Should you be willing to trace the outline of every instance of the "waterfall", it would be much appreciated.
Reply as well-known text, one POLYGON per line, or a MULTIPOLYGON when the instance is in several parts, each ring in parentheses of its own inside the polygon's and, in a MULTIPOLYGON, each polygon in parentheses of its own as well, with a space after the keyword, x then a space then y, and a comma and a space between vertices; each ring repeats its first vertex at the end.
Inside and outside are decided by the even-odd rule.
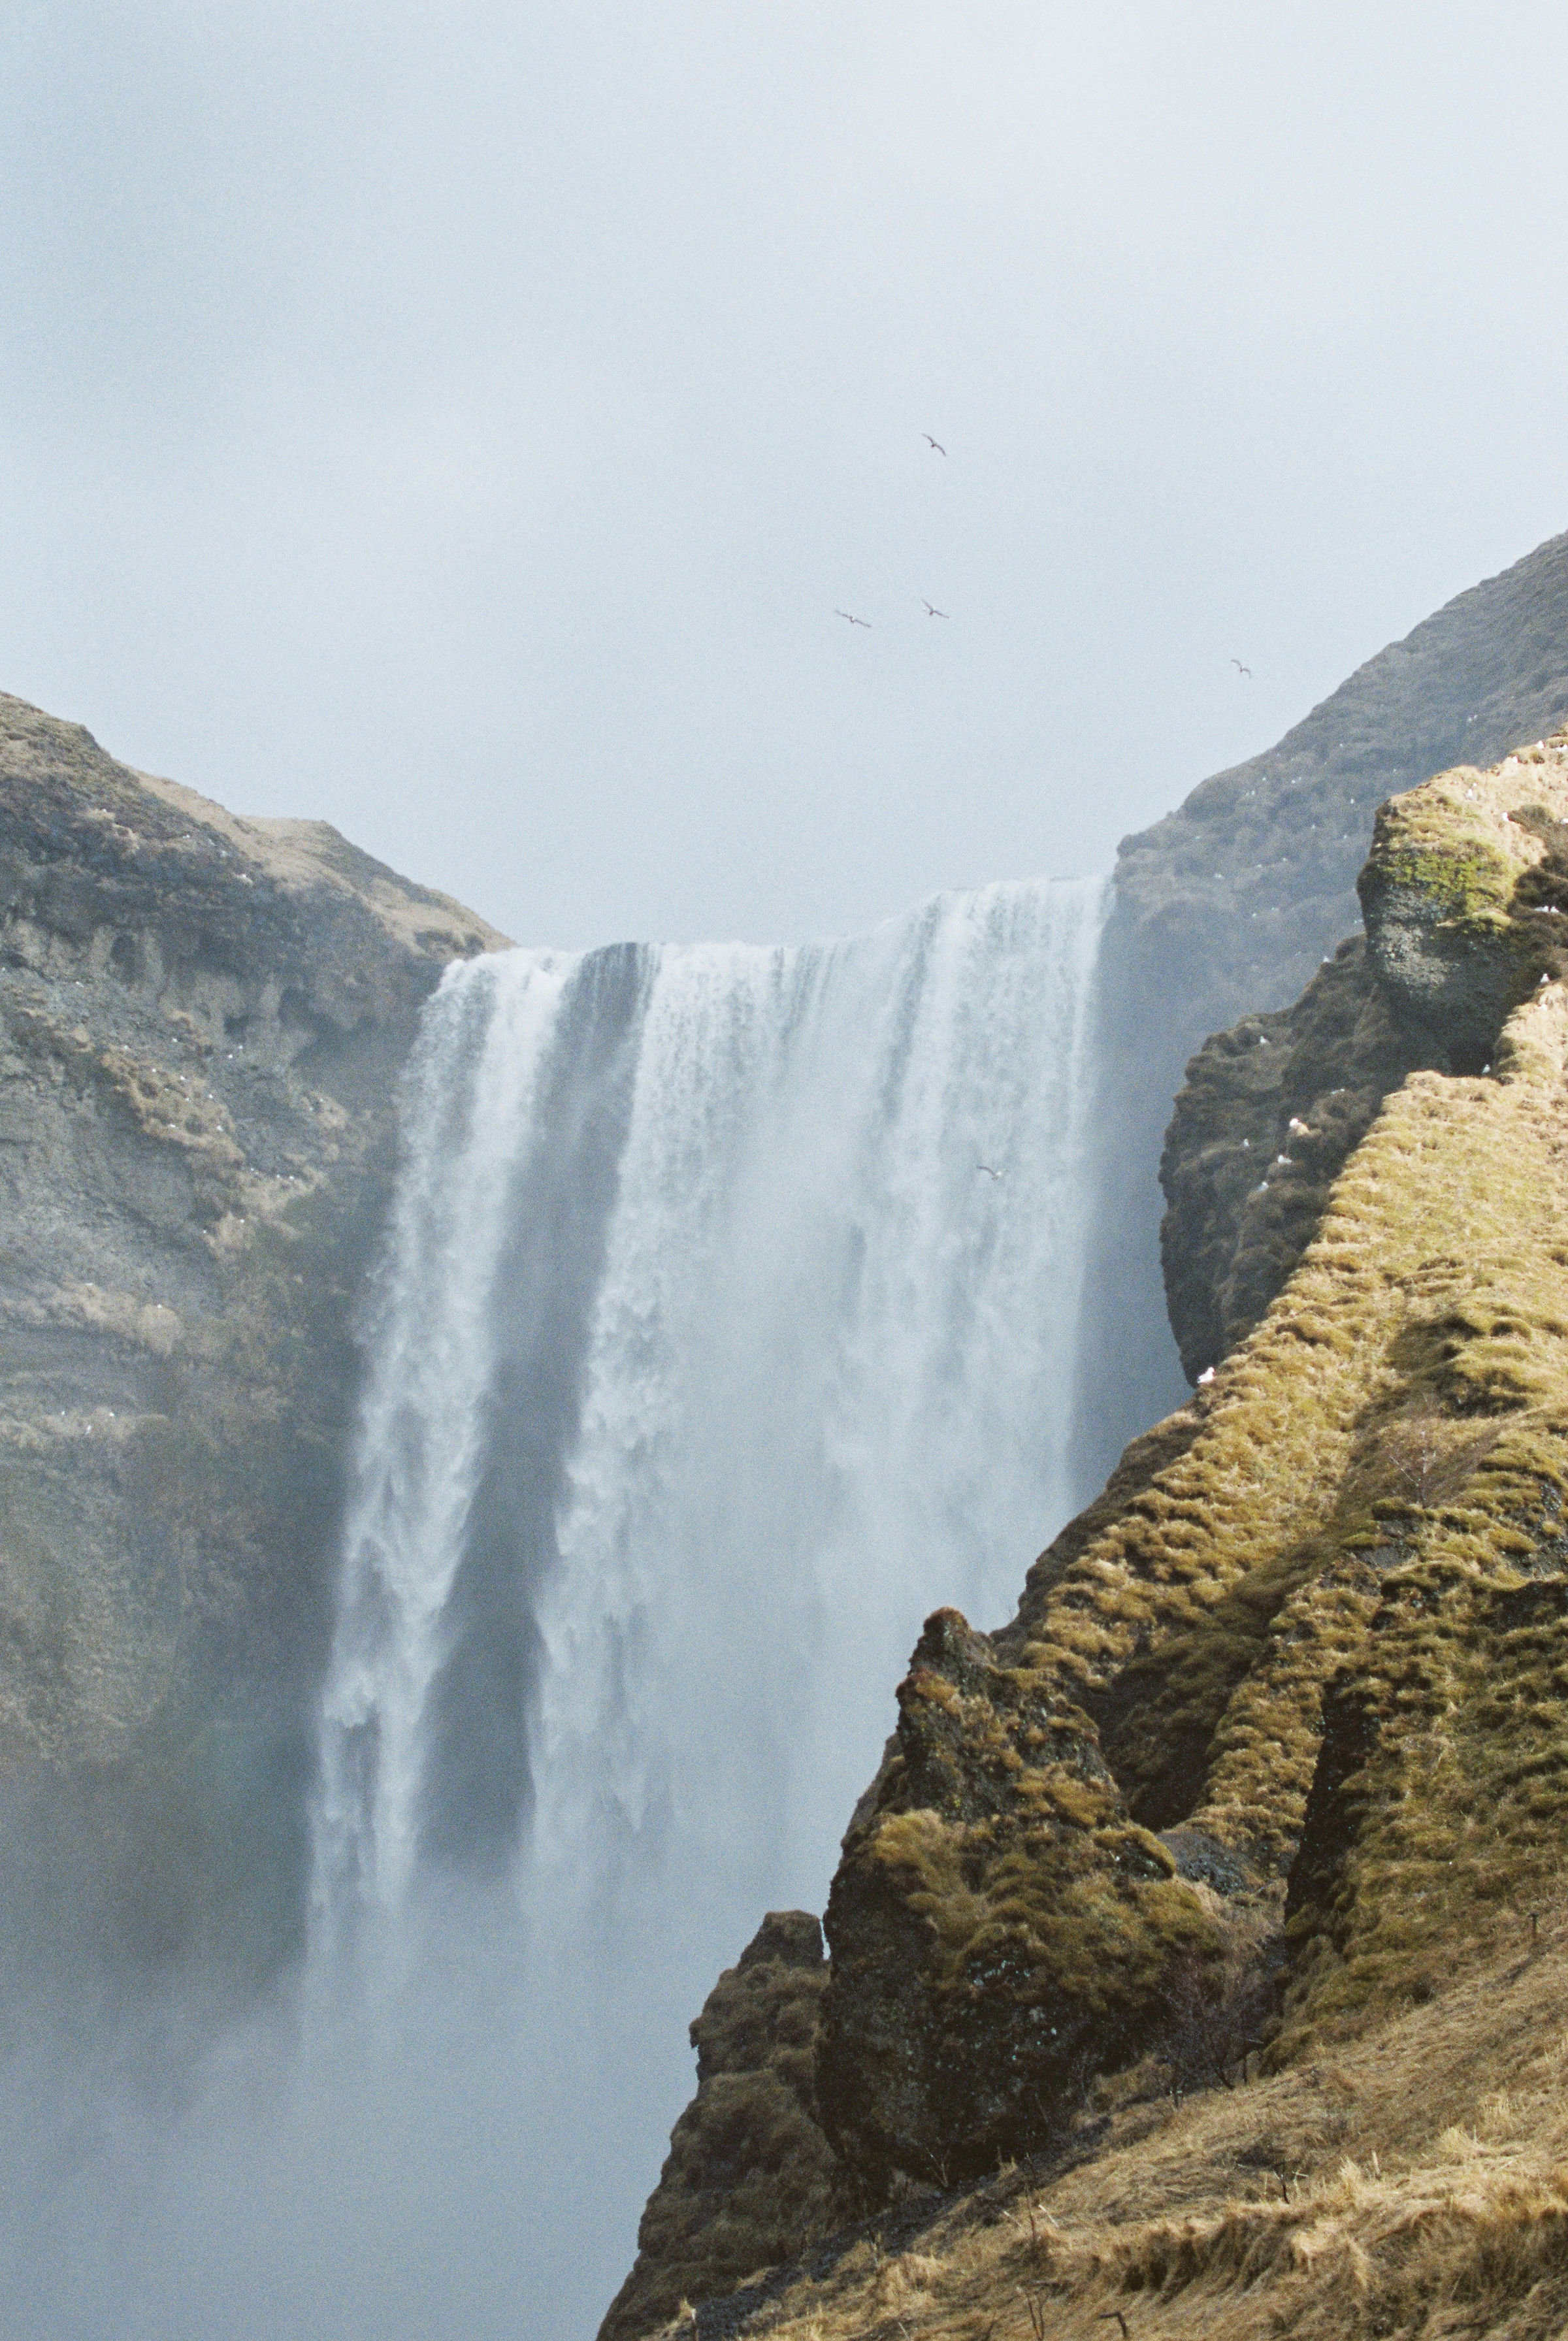
POLYGON ((626 947, 573 957, 521 951, 454 966, 430 1006, 404 1089, 402 1162, 387 1254, 375 1291, 336 1631, 323 1707, 315 1909, 317 1948, 398 1917, 444 1877, 503 1880, 534 1913, 565 1903, 607 1928, 678 1876, 706 1915, 698 1934, 732 1957, 769 1901, 823 1901, 836 1840, 892 1719, 891 1691, 925 1612, 941 1601, 998 1623, 1036 1549, 1068 1509, 1065 1453, 1077 1332, 1089 998, 1105 891, 1098 882, 1004 883, 939 898, 864 937, 820 947, 626 947))
POLYGON ((586 2341, 633 2258, 638 2214, 692 2079, 686 2024, 771 1905, 823 1906, 839 1836, 894 1717, 894 1689, 924 1614, 942 1601, 999 1623, 1042 1541, 1072 1506, 1065 1456, 1084 1239, 1091 1001, 1105 889, 1081 883, 1003 884, 932 901, 867 936, 816 948, 625 947, 578 955, 517 951, 453 966, 427 1006, 400 1097, 400 1158, 384 1254, 365 1301, 365 1366, 335 1628, 320 1709, 309 1950, 301 1997, 285 1991, 212 2032, 201 1986, 149 1979, 145 2023, 82 2043, 43 2022, 11 2048, 0 2224, 16 2327, 82 2341, 462 2333, 476 2341, 586 2341), (175 2087, 141 2087, 191 2026, 205 2046, 175 2087))

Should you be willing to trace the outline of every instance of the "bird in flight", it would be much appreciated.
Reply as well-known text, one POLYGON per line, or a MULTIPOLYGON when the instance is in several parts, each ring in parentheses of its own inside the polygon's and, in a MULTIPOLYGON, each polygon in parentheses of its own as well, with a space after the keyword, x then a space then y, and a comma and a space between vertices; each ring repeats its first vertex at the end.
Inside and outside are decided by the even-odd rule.
POLYGON ((1252 679, 1252 670, 1237 659, 1233 657, 1230 662, 1237 668, 1239 675, 1252 679))
POLYGON ((923 433, 929 447, 945 457, 947 453, 945 447, 936 441, 928 433, 923 433))
POLYGON ((872 623, 860 618, 840 609, 835 609, 835 613, 845 619, 850 624, 864 627, 870 629, 872 623))
POLYGON ((922 597, 924 608, 929 617, 947 619, 950 614, 936 608, 922 597))
POLYGON ((1005 1175, 1004 1169, 996 1169, 981 1162, 976 1165, 977 1172, 983 1172, 994 1180, 998 1180, 1005 1175))

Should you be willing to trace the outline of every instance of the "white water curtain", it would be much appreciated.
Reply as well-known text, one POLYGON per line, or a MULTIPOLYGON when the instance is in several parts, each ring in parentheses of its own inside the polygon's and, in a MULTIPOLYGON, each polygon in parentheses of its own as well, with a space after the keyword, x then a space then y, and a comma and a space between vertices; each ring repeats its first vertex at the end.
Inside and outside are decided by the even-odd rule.
POLYGON ((474 1794, 473 1763, 444 1788, 428 1720, 444 1667, 461 1689, 464 1639, 498 1632, 478 1595, 458 1603, 478 1499, 539 1437, 539 1390, 550 1389, 554 1449, 509 1499, 528 1552, 528 1662, 484 1745, 520 1740, 531 1791, 519 1807, 515 1863, 526 1902, 615 1897, 674 1873, 711 1902, 730 1957, 768 1902, 823 1899, 839 1835, 893 1718, 892 1692, 924 1614, 945 1601, 997 1624, 1067 1502, 1064 1460, 1077 1329, 1090 997, 1104 898, 1101 882, 1040 882, 941 897, 864 938, 823 947, 666 946, 623 955, 614 986, 594 961, 519 951, 454 968, 431 1007, 406 1088, 403 1169, 370 1347, 336 1640, 324 1706, 316 1888, 317 1938, 339 1938, 365 1908, 394 1923, 421 1869, 421 1830, 443 1795, 474 1794), (533 1360, 521 1384, 497 1363, 522 1350, 533 1360))

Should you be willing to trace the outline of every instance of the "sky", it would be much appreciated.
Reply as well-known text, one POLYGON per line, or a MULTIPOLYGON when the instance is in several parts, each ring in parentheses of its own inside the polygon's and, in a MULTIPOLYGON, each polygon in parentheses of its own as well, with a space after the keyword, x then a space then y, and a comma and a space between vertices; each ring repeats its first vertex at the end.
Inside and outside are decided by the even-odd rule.
POLYGON ((1359 663, 1448 598, 1568 524, 1567 260, 1554 134, 1568 90, 1568 15, 1544 5, 1136 0, 564 6, 280 0, 9 0, 0 20, 0 685, 87 725, 114 753, 255 813, 322 816, 405 873, 454 893, 519 941, 576 947, 624 937, 794 939, 864 929, 930 892, 1000 877, 1092 872, 1203 776, 1267 744, 1359 663))

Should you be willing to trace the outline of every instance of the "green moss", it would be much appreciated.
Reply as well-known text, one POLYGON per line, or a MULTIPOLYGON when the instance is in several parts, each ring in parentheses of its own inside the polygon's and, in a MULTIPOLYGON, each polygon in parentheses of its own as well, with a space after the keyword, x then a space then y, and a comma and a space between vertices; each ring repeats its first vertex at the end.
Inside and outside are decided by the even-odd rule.
MULTIPOLYGON (((1368 1008, 1366 961, 1353 953, 1325 973, 1295 1034, 1303 1080, 1356 1101, 1320 1118, 1329 1133, 1299 1210, 1246 1221, 1263 1311, 1190 1405, 1131 1450, 1104 1497, 1034 1565, 1014 1623, 988 1640, 949 1612, 929 1622, 902 1694, 897 1747, 849 1834, 827 1920, 834 1956, 818 2078, 828 2131, 863 2170, 900 2167, 938 2177, 1045 2137, 1078 2077, 1157 2037, 1180 1979, 1212 1972, 1223 1949, 1213 1906, 1174 1868, 1194 1861, 1263 1926, 1291 1877, 1290 1993, 1280 2055, 1362 2007, 1431 1988, 1433 1970, 1507 1925, 1568 1827, 1568 1734, 1557 1720, 1568 1649, 1556 1612, 1516 1619, 1506 1608, 1568 1565, 1561 1519, 1568 1460, 1568 1217, 1560 1124, 1568 994, 1549 984, 1497 1030, 1486 1078, 1420 1063, 1387 1092, 1333 1081, 1336 1048, 1383 1071, 1397 1060, 1391 1011, 1368 1008)), ((1523 782, 1461 773, 1384 809, 1370 892, 1420 893, 1453 950, 1416 965, 1416 995, 1500 1019, 1509 1001, 1493 947, 1538 949, 1510 908, 1522 875, 1542 864, 1542 837, 1507 823, 1523 782)), ((1196 1084, 1195 1119, 1261 1092, 1251 1050, 1217 1051, 1196 1084)), ((1550 785, 1568 810, 1568 754, 1550 785)))
POLYGON ((1445 834, 1429 844, 1388 841, 1377 856, 1378 877, 1385 889, 1399 889, 1423 897, 1443 919, 1479 934, 1490 934, 1507 925, 1517 868, 1481 840, 1463 845, 1445 834))

